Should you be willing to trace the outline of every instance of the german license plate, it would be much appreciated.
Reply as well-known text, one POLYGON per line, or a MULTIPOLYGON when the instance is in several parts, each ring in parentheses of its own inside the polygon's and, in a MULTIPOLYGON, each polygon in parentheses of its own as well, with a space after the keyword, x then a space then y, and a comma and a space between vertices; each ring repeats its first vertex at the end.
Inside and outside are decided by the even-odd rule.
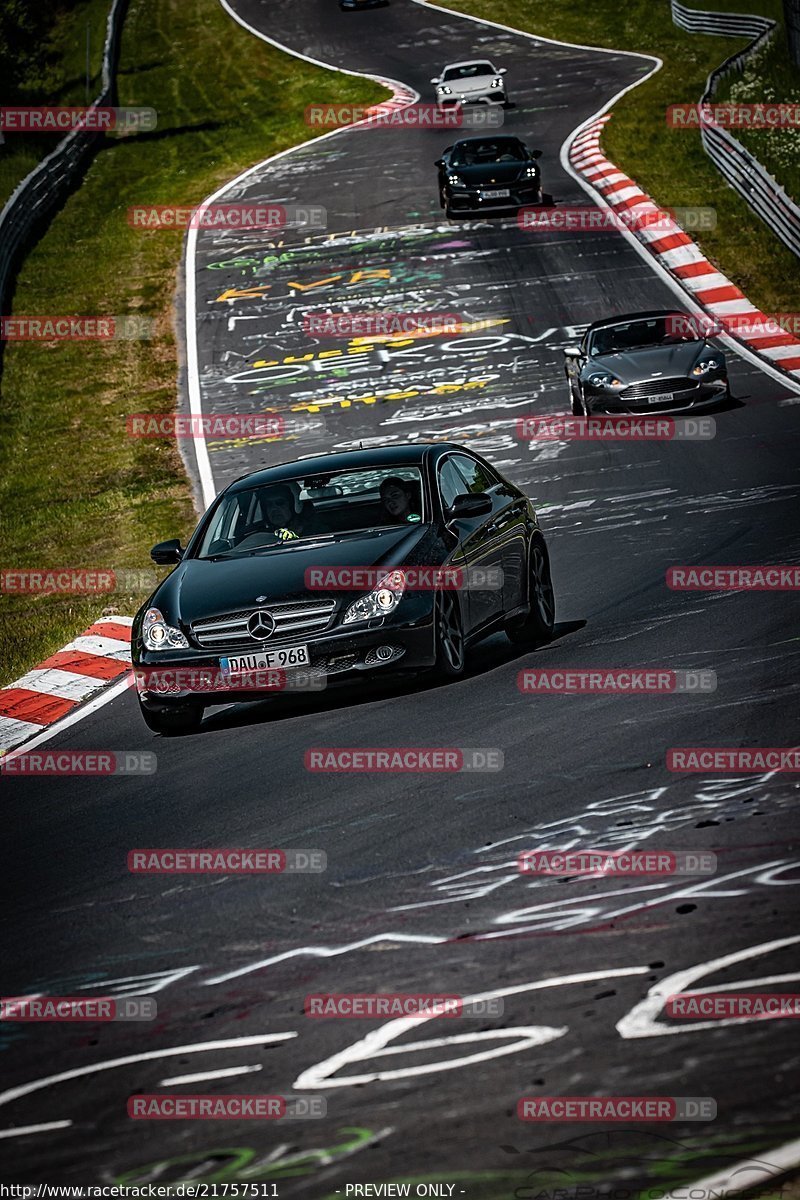
POLYGON ((674 401, 674 393, 664 393, 659 395, 648 397, 648 403, 650 404, 665 403, 674 401))
POLYGON ((224 675, 235 676, 254 671, 270 670, 277 668, 289 668, 311 664, 307 644, 266 651, 261 651, 246 655, 220 658, 220 670, 224 675))
POLYGON ((482 199, 491 199, 506 198, 510 197, 510 189, 492 189, 482 191, 481 194, 482 199))

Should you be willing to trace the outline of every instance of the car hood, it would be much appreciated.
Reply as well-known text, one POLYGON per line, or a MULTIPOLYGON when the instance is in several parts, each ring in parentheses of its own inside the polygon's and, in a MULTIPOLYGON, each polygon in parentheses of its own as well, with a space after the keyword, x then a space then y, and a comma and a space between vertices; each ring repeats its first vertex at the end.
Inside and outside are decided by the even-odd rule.
POLYGON ((524 175, 527 164, 517 162, 513 163, 492 163, 469 166, 449 168, 449 172, 458 175, 467 185, 490 184, 508 184, 516 181, 524 175))
POLYGON ((454 80, 445 80, 444 85, 450 87, 453 92, 467 93, 475 91, 483 91, 490 87, 493 79, 497 77, 495 74, 485 74, 480 76, 473 76, 466 79, 454 80))
POLYGON ((694 365, 704 345, 702 342, 685 342, 671 345, 655 346, 629 351, 597 356, 589 360, 585 369, 586 374, 605 369, 625 382, 639 381, 661 373, 664 377, 688 375, 694 365))
POLYGON ((430 526, 414 524, 350 535, 337 541, 312 541, 275 547, 262 554, 220 560, 189 559, 180 564, 162 584, 149 603, 161 609, 168 621, 190 623, 199 619, 261 606, 269 607, 270 602, 318 596, 319 592, 309 591, 305 585, 305 574, 308 568, 346 566, 354 567, 392 565, 415 561, 421 543, 430 531, 430 526), (260 596, 267 597, 262 602, 255 599, 260 596))

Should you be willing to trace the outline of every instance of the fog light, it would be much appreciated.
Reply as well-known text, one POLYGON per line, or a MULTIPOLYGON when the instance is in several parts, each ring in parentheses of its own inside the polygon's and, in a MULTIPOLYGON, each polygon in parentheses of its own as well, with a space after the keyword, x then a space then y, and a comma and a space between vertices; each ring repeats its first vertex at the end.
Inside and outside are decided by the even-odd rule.
POLYGON ((365 665, 385 664, 403 655, 405 651, 403 647, 388 645, 384 645, 370 649, 365 656, 364 661, 365 665))

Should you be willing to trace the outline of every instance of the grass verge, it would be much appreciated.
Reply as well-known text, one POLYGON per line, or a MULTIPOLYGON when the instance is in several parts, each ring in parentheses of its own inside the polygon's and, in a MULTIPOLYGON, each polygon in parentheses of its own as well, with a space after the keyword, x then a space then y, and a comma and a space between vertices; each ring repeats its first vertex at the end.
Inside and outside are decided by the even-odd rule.
MULTIPOLYGON (((68 201, 21 267, 14 303, 15 314, 134 314, 155 319, 155 335, 147 341, 7 343, 3 365, 2 420, 0 424, 0 563, 3 569, 74 567, 121 570, 148 568, 150 546, 165 536, 188 535, 195 521, 188 482, 174 443, 127 438, 124 417, 132 411, 171 412, 175 406, 176 348, 173 311, 175 284, 183 244, 180 232, 130 229, 126 219, 128 206, 144 203, 195 204, 228 179, 271 154, 309 138, 302 111, 310 103, 371 103, 386 96, 385 89, 369 81, 321 70, 265 45, 234 23, 215 0, 133 0, 124 30, 119 86, 121 104, 155 106, 159 115, 155 132, 110 140, 93 162, 80 189, 68 201)), ((111 596, 3 595, 0 599, 0 685, 10 681, 83 630, 107 606, 129 615, 148 593, 147 588, 111 596)))
MULTIPOLYGON (((797 260, 725 182, 704 153, 697 130, 667 128, 665 110, 669 104, 698 101, 709 73, 729 56, 747 45, 747 40, 685 33, 673 25, 667 0, 630 0, 621 6, 613 0, 596 0, 591 4, 576 5, 572 0, 459 0, 446 7, 543 36, 595 46, 648 53, 662 58, 663 68, 613 105, 614 118, 606 125, 601 143, 607 156, 638 183, 662 207, 713 207, 716 211, 716 229, 691 234, 706 254, 758 307, 767 312, 800 311, 800 273, 797 260)), ((761 14, 782 22, 781 0, 696 0, 698 8, 761 14)), ((800 76, 789 64, 782 25, 770 53, 784 64, 779 78, 800 76)), ((751 131, 748 146, 757 155, 763 133, 751 131)), ((795 131, 774 135, 785 144, 795 131)))

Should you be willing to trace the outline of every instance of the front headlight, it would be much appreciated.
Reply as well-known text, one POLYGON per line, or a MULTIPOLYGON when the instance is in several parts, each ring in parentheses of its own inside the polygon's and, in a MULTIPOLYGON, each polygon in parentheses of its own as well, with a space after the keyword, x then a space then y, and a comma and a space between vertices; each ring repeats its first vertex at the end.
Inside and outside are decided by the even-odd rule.
POLYGON ((595 387, 605 386, 622 387, 622 382, 608 372, 600 372, 588 376, 588 382, 595 387))
POLYGON ((450 174, 448 177, 448 183, 452 186, 463 186, 460 177, 454 174, 450 174))
POLYGON ((524 178, 529 179, 533 179, 537 177, 539 173, 538 167, 534 166, 527 166, 524 173, 524 178))
POLYGON ((151 607, 145 614, 143 621, 143 641, 146 649, 153 651, 188 647, 188 641, 180 630, 167 624, 160 610, 151 607))
POLYGON ((384 616, 393 611, 401 600, 405 587, 405 573, 400 570, 394 570, 383 577, 375 589, 349 606, 343 619, 343 624, 358 622, 384 616))
POLYGON ((705 374, 712 370, 719 369, 723 364, 721 360, 712 357, 711 359, 703 360, 697 363, 692 370, 693 376, 700 376, 705 374))
POLYGON ((446 85, 441 85, 437 87, 437 93, 441 95, 449 95, 453 93, 450 87, 446 85))
POLYGON ((502 81, 499 77, 492 80, 491 85, 492 88, 500 88, 502 85, 502 81))

